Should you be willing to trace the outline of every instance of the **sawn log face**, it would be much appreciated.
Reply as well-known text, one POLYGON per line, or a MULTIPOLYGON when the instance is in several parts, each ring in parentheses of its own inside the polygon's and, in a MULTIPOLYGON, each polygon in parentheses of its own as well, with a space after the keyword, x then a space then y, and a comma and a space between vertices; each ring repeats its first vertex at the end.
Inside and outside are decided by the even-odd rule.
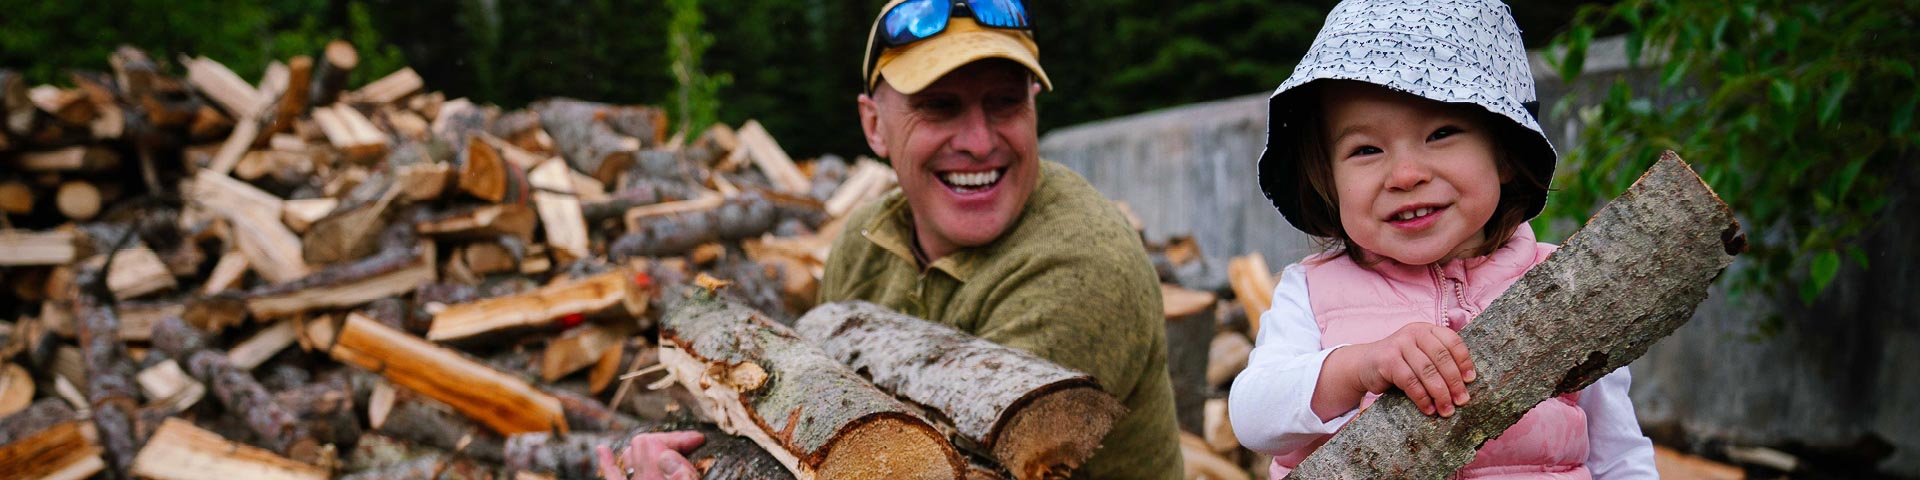
POLYGON ((1538 403, 1551 397, 1581 389, 1642 355, 1651 344, 1673 332, 1690 318, 1712 282, 1745 245, 1732 211, 1674 153, 1668 152, 1627 191, 1608 204, 1545 261, 1528 272, 1460 333, 1471 352, 1479 380, 1469 385, 1470 401, 1449 418, 1423 416, 1403 393, 1389 393, 1359 415, 1289 476, 1295 478, 1444 478, 1471 461, 1480 445, 1499 435, 1538 403))

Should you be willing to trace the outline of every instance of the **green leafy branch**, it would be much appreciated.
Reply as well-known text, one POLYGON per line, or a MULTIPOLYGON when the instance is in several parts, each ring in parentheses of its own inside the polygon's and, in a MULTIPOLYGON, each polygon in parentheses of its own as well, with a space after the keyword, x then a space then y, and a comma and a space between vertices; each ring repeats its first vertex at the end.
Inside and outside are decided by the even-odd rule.
POLYGON ((1920 6, 1910 1, 1801 2, 1786 0, 1687 1, 1673 0, 1627 0, 1613 4, 1584 6, 1571 26, 1556 38, 1549 62, 1569 81, 1578 77, 1596 31, 1624 26, 1626 54, 1631 65, 1658 73, 1657 83, 1633 82, 1630 77, 1599 78, 1607 93, 1599 103, 1580 108, 1572 95, 1555 106, 1557 114, 1572 115, 1581 126, 1577 148, 1567 151, 1554 184, 1558 187, 1542 218, 1544 226, 1577 225, 1606 199, 1621 193, 1666 149, 1678 150, 1734 208, 1751 236, 1750 267, 1728 272, 1734 293, 1796 294, 1809 305, 1833 282, 1845 259, 1867 269, 1869 256, 1859 247, 1864 235, 1882 220, 1877 215, 1886 204, 1886 176, 1897 162, 1914 161, 1920 134, 1912 125, 1920 93, 1915 76, 1916 46, 1920 43, 1920 6))

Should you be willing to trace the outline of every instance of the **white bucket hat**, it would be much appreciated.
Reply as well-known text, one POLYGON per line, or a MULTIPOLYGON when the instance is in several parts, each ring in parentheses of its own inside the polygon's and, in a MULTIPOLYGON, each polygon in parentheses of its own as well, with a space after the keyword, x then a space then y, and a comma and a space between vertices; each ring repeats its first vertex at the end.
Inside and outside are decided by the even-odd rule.
MULTIPOLYGON (((1301 109, 1319 107, 1312 95, 1303 95, 1301 87, 1322 79, 1362 81, 1439 102, 1475 104, 1532 132, 1520 140, 1526 145, 1503 145, 1518 161, 1527 162, 1543 186, 1551 177, 1557 155, 1535 117, 1537 108, 1535 88, 1520 32, 1506 5, 1490 0, 1347 0, 1334 7, 1311 47, 1290 76, 1271 96, 1267 141, 1258 165, 1261 190, 1294 226, 1311 235, 1331 236, 1333 232, 1311 231, 1301 223, 1301 197, 1290 192, 1309 187, 1301 178, 1299 147, 1301 109)), ((1533 204, 1525 206, 1527 219, 1536 216, 1544 205, 1545 194, 1542 190, 1533 204)))

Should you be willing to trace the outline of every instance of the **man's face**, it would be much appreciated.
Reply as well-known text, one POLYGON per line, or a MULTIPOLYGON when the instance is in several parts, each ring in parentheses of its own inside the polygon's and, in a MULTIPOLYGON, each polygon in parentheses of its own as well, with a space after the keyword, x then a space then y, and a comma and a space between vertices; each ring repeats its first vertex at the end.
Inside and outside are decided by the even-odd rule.
POLYGON ((903 94, 883 81, 872 95, 859 97, 862 125, 869 145, 877 155, 889 159, 913 213, 918 243, 929 260, 940 258, 958 249, 987 244, 999 237, 1017 218, 1038 182, 1037 121, 1033 98, 1038 88, 1025 68, 1010 61, 985 60, 957 68, 918 93, 903 94))

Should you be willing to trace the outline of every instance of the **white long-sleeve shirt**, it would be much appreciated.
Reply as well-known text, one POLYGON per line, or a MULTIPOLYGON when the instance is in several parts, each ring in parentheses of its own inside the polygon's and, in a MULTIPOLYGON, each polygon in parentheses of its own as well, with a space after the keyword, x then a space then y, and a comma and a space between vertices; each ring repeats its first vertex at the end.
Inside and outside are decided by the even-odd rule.
MULTIPOLYGON (((1358 410, 1351 410, 1323 423, 1311 409, 1311 399, 1326 357, 1345 344, 1321 349, 1321 334, 1310 307, 1304 267, 1296 263, 1284 269, 1274 292, 1270 309, 1261 315, 1260 328, 1247 367, 1234 379, 1229 400, 1231 424, 1241 443, 1253 450, 1275 455, 1293 451, 1321 435, 1332 434, 1348 422, 1358 410)), ((1586 464, 1596 479, 1625 479, 1658 478, 1651 441, 1641 433, 1628 392, 1631 381, 1629 369, 1624 366, 1584 389, 1578 403, 1587 416, 1590 452, 1586 464)))

